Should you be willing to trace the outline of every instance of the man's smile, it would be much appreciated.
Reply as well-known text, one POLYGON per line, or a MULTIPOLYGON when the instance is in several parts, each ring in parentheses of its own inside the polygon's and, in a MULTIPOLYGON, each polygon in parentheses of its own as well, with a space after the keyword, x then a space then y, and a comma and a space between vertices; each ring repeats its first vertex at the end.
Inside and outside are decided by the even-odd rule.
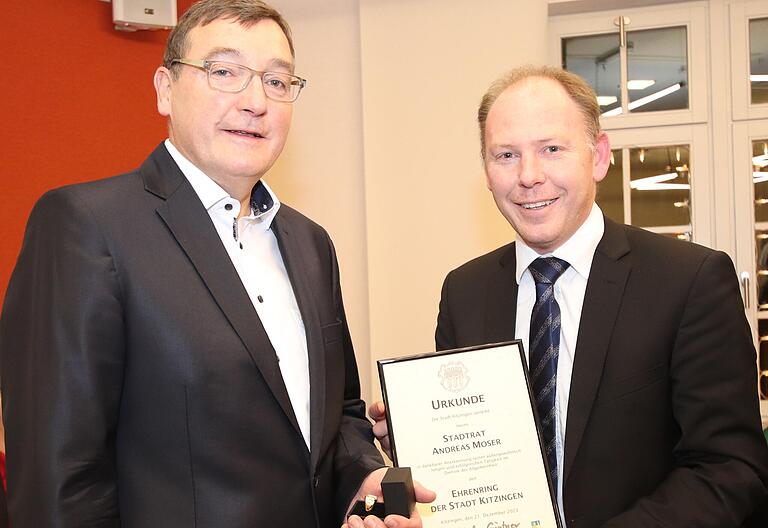
POLYGON ((260 139, 264 139, 264 135, 260 133, 255 131, 235 129, 225 129, 226 132, 240 136, 251 137, 260 139))
POLYGON ((548 206, 557 201, 557 197, 553 199, 545 200, 533 202, 518 203, 518 205, 527 210, 534 210, 541 209, 548 206))

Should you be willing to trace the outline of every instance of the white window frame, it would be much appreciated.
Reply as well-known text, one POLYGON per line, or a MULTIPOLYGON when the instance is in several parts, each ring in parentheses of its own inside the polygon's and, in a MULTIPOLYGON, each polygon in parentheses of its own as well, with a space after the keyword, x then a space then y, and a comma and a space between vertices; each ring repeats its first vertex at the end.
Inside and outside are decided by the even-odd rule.
MULTIPOLYGON (((696 124, 658 127, 653 129, 653 139, 649 140, 649 133, 643 129, 618 129, 607 131, 613 149, 651 148, 682 144, 690 145, 689 162, 691 168, 690 177, 691 188, 690 195, 691 228, 693 232, 692 242, 710 246, 713 240, 714 218, 712 212, 713 183, 707 146, 709 142, 708 131, 706 124, 696 124)), ((630 165, 625 159, 622 165, 625 220, 629 213, 630 189, 630 165)), ((644 227, 648 230, 661 233, 671 231, 665 228, 644 227)))
POLYGON ((758 104, 751 104, 751 88, 749 80, 750 69, 749 28, 749 20, 756 18, 768 18, 768 3, 764 0, 755 0, 751 1, 735 3, 730 5, 730 32, 732 52, 731 78, 733 121, 749 119, 768 118, 768 103, 758 104))
POLYGON ((688 45, 687 50, 689 101, 689 109, 648 112, 628 113, 601 119, 601 124, 605 131, 624 128, 669 125, 684 123, 703 123, 708 121, 709 113, 709 62, 707 58, 708 45, 707 38, 707 2, 689 2, 688 3, 659 6, 651 10, 645 8, 625 9, 549 17, 549 51, 551 64, 558 66, 562 65, 562 50, 561 39, 571 37, 586 36, 618 32, 618 27, 614 26, 613 20, 620 16, 630 17, 630 23, 625 30, 631 31, 681 26, 686 27, 688 45))
MULTIPOLYGON (((748 304, 747 312, 751 321, 756 321, 758 317, 755 289, 755 285, 757 278, 756 261, 755 230, 756 226, 754 210, 754 182, 749 176, 752 172, 752 141, 768 138, 768 120, 733 123, 734 174, 734 194, 739 197, 735 209, 737 231, 736 242, 737 261, 740 275, 747 273, 752 284, 745 296, 745 305, 748 304)), ((768 314, 763 314, 761 318, 768 318, 768 314)), ((756 338, 758 329, 753 328, 756 338)))
MULTIPOLYGON (((750 324, 756 349, 759 353, 758 319, 768 319, 768 314, 757 311, 757 261, 755 237, 754 190, 753 180, 749 176, 752 171, 752 141, 768 138, 768 120, 735 122, 733 126, 734 178, 734 190, 736 198, 735 216, 736 238, 736 265, 741 284, 747 318, 750 324), (749 281, 746 285, 745 278, 749 281)), ((760 405, 763 424, 768 424, 768 400, 761 400, 760 405)))

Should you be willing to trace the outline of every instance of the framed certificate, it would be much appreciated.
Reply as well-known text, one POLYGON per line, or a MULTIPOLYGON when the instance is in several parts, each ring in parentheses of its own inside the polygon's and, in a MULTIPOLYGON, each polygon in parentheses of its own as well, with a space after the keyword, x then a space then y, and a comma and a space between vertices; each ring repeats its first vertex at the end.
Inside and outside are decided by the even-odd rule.
POLYGON ((417 505, 425 528, 447 527, 488 528, 561 528, 558 506, 543 451, 543 445, 527 374, 528 370, 521 341, 502 343, 377 361, 395 465, 411 467, 414 478, 437 492, 434 503, 417 505))

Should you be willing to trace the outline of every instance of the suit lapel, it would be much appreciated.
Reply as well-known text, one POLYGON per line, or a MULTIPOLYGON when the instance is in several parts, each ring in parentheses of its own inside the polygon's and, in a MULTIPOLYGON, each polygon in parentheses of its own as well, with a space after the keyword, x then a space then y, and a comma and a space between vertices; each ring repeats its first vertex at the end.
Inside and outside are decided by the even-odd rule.
POLYGON ((146 190, 164 199, 164 203, 157 208, 158 213, 190 260, 209 290, 212 296, 240 338, 275 398, 300 435, 300 430, 279 367, 277 357, 247 293, 208 215, 195 192, 162 144, 153 153, 141 168, 146 190))
POLYGON ((499 261, 499 267, 489 279, 487 283, 487 290, 485 342, 494 343, 508 341, 515 339, 515 332, 518 286, 515 275, 516 269, 516 261, 514 244, 510 244, 508 249, 501 257, 499 261))
POLYGON ((577 340, 569 399, 565 441, 564 468, 564 483, 567 483, 568 476, 579 448, 598 389, 613 329, 621 304, 627 279, 631 270, 629 262, 621 258, 629 252, 629 246, 624 229, 606 218, 604 235, 596 250, 589 276, 584 299, 577 340))
POLYGON ((303 246, 289 216, 282 208, 273 221, 272 228, 276 236, 304 324, 309 360, 310 390, 310 455, 312 469, 316 466, 321 449, 325 421, 326 389, 326 379, 325 350, 320 319, 317 309, 313 291, 304 270, 308 269, 304 260, 303 246))

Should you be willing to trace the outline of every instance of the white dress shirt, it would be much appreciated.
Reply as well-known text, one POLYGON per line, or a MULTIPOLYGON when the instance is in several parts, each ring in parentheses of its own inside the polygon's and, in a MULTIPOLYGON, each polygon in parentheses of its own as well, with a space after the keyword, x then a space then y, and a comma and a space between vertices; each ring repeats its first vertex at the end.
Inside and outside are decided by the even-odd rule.
POLYGON ((540 255, 518 238, 515 243, 516 255, 516 278, 519 286, 518 291, 516 321, 516 336, 522 340, 527 355, 532 311, 536 299, 535 284, 528 267, 537 257, 552 256, 565 260, 571 266, 555 281, 554 294, 561 312, 561 324, 557 374, 555 410, 556 415, 555 432, 558 482, 557 498, 564 527, 562 495, 564 448, 568 404, 575 350, 585 292, 595 250, 604 233, 604 220, 601 210, 594 204, 588 217, 578 230, 561 246, 551 253, 540 255))
POLYGON ((306 445, 310 447, 310 425, 309 404, 310 386, 308 356, 305 328, 289 278, 271 224, 280 206, 280 202, 264 181, 259 181, 254 188, 254 197, 257 192, 272 199, 266 200, 261 211, 252 211, 238 220, 241 204, 181 154, 170 141, 166 139, 165 146, 197 194, 208 213, 219 236, 247 292, 279 360, 279 365, 289 397, 306 445))

